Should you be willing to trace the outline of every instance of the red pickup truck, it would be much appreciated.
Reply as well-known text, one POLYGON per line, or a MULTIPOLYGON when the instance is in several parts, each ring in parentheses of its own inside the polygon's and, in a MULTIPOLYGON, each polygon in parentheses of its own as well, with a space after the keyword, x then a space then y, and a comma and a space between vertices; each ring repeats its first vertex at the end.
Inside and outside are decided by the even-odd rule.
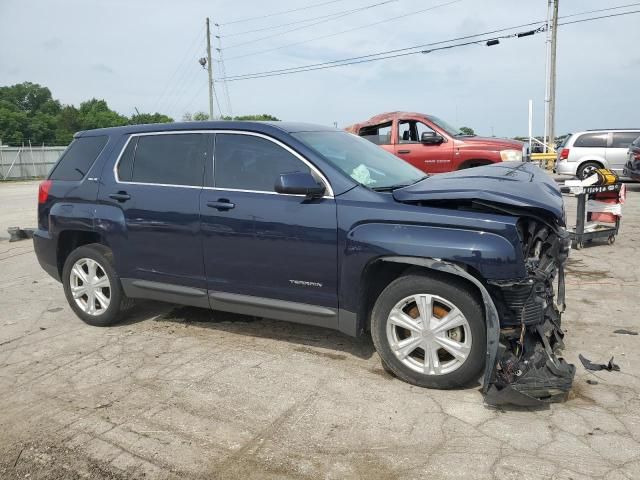
POLYGON ((507 139, 487 138, 464 134, 458 129, 434 116, 408 112, 392 112, 375 116, 367 121, 349 126, 346 130, 367 139, 424 171, 428 173, 437 173, 446 172, 504 161, 529 161, 528 147, 521 142, 507 139))

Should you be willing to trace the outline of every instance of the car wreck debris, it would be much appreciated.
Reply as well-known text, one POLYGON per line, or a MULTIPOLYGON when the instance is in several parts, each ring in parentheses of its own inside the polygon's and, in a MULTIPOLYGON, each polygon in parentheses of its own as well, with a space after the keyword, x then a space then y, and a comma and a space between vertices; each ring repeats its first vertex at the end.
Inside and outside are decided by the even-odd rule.
POLYGON ((613 331, 613 333, 619 334, 630 335, 635 336, 639 334, 637 333, 639 332, 626 329, 618 329, 613 331))
POLYGON ((581 354, 579 354, 579 358, 585 368, 586 369, 592 371, 599 371, 603 370, 610 371, 620 371, 620 367, 613 362, 613 356, 607 364, 596 364, 592 362, 581 354))
POLYGON ((523 406, 533 406, 566 400, 575 375, 575 366, 566 362, 559 354, 564 347, 563 339, 564 333, 561 328, 561 316, 564 309, 565 284, 564 279, 564 266, 568 257, 570 239, 566 231, 534 218, 522 218, 519 230, 529 276, 528 280, 517 282, 492 282, 492 294, 497 300, 502 317, 498 358, 491 384, 486 391, 486 402, 493 405, 512 404, 523 406), (555 281, 558 285, 556 298, 554 286, 555 281))
POLYGON ((7 230, 10 236, 9 242, 15 242, 20 240, 29 239, 33 237, 34 228, 29 228, 23 229, 19 227, 9 227, 7 230))

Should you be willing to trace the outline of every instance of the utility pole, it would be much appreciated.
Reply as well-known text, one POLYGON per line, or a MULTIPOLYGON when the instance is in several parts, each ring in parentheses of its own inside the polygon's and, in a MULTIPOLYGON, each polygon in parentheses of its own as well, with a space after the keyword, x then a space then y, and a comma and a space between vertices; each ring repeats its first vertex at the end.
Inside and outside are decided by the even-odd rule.
POLYGON ((548 150, 548 146, 554 142, 555 138, 554 134, 555 126, 555 98, 556 76, 556 52, 557 36, 558 8, 559 0, 548 0, 547 23, 546 56, 545 72, 546 76, 545 91, 545 112, 544 135, 543 139, 545 144, 544 149, 545 154, 548 150))
POLYGON ((206 32, 207 54, 208 83, 209 103, 209 120, 213 120, 213 79, 212 62, 210 32, 210 21, 208 16, 206 19, 206 32))
POLYGON ((549 144, 555 146, 555 110, 556 88, 556 60, 557 38, 558 16, 559 0, 554 0, 552 27, 551 46, 550 73, 550 90, 549 113, 548 129, 549 139, 549 144))

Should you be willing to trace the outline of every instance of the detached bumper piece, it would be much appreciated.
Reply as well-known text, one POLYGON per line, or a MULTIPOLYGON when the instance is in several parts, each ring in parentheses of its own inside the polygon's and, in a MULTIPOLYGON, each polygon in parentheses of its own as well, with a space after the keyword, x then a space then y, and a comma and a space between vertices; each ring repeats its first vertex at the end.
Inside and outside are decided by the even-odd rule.
MULTIPOLYGON (((542 404, 565 401, 572 385, 575 373, 575 366, 567 363, 564 359, 556 354, 550 344, 548 334, 543 331, 541 326, 533 331, 525 332, 524 349, 522 356, 517 356, 503 344, 501 344, 501 353, 495 373, 495 377, 486 394, 485 401, 491 405, 498 405, 511 404, 522 406, 538 406, 542 404)), ((554 329, 552 336, 559 339, 558 332, 554 329)), ((560 348, 562 341, 556 342, 556 350, 560 348)))
POLYGON ((490 287, 501 318, 500 342, 496 365, 485 393, 485 402, 491 405, 511 404, 528 407, 566 400, 575 375, 575 366, 568 363, 560 356, 564 347, 561 320, 565 297, 564 265, 568 257, 570 239, 566 231, 552 228, 533 220, 523 220, 520 230, 529 278, 518 282, 494 282, 490 287), (553 285, 557 280, 557 295, 553 285))

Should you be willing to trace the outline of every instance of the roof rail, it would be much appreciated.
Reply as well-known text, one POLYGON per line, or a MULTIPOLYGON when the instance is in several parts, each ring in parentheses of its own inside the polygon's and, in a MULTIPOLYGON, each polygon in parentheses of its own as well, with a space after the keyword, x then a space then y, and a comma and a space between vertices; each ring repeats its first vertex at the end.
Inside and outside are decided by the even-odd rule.
POLYGON ((612 128, 594 129, 590 129, 584 131, 621 131, 636 130, 640 131, 640 127, 637 127, 633 128, 612 128))

